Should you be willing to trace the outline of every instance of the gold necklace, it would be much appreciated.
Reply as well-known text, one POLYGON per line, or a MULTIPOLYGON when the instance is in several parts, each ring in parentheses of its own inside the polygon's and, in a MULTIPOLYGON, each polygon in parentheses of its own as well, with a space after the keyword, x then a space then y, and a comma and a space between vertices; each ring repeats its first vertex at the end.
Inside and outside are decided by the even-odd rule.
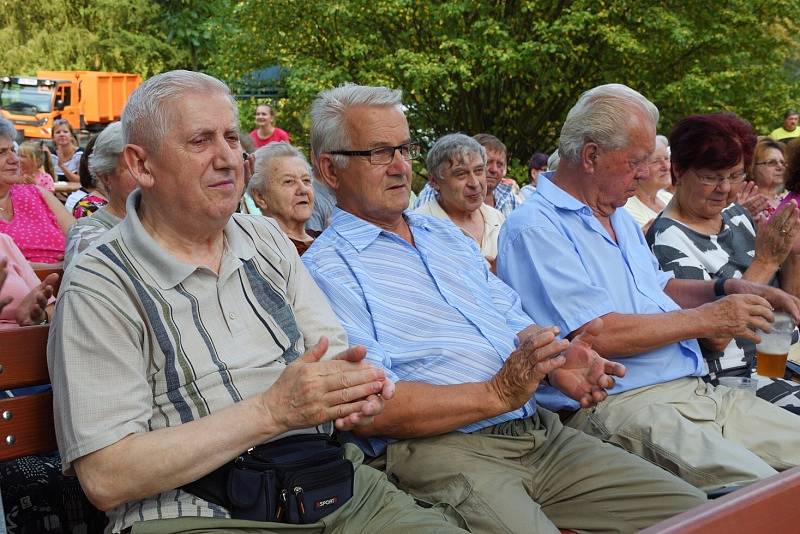
MULTIPOLYGON (((4 197, 0 198, 0 203, 3 203, 10 198, 10 190, 4 197)), ((6 212, 9 208, 7 207, 0 207, 0 212, 6 212)))

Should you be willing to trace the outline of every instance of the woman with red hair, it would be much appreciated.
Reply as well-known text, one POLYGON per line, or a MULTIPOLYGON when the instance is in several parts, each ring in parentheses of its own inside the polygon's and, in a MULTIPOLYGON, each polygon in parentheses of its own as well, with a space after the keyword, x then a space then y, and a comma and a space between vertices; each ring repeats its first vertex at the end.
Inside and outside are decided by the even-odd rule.
MULTIPOLYGON (((790 253, 795 236, 800 235, 799 210, 794 202, 783 207, 768 222, 765 217, 754 222, 748 211, 734 202, 745 181, 746 171, 751 165, 756 139, 752 127, 733 113, 714 113, 687 117, 677 123, 670 134, 672 180, 675 185, 675 195, 645 236, 663 270, 672 272, 680 279, 714 279, 739 278, 780 287, 796 296, 800 294, 800 256, 790 253)), ((722 376, 751 376, 755 360, 755 345, 745 339, 721 339, 700 342, 709 367, 709 380, 713 381, 722 376)), ((759 377, 759 395, 800 414, 800 385, 759 377), (773 395, 776 388, 784 393, 773 395)))

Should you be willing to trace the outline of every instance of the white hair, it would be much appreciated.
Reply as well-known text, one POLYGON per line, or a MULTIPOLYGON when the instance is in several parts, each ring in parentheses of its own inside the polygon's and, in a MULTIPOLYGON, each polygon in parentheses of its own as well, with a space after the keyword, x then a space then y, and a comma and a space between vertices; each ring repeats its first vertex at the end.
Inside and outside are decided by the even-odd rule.
POLYGON ((478 154, 485 165, 486 161, 486 148, 473 138, 461 133, 454 133, 445 135, 437 140, 428 152, 426 159, 426 166, 429 175, 438 180, 442 180, 444 178, 441 172, 442 166, 446 163, 452 165, 461 161, 466 161, 467 157, 472 154, 478 154))
POLYGON ((252 177, 248 184, 247 189, 248 194, 252 196, 255 189, 265 193, 267 181, 271 178, 268 174, 271 162, 277 158, 292 157, 300 159, 305 165, 310 176, 312 172, 311 167, 302 152, 290 144, 285 142, 272 142, 258 149, 255 153, 255 161, 254 172, 252 177))
MULTIPOLYGON (((310 142, 311 150, 315 160, 319 159, 320 155, 331 151, 352 149, 351 135, 346 126, 345 119, 346 112, 352 107, 365 106, 378 106, 395 107, 402 112, 402 91, 382 87, 362 86, 348 83, 337 87, 320 92, 313 102, 310 113, 311 119, 310 142)), ((338 155, 332 155, 332 160, 335 166, 341 168, 346 165, 346 157, 338 155)))
POLYGON ((16 141, 17 131, 12 122, 0 116, 0 137, 7 137, 16 147, 16 141))
POLYGON ((99 176, 110 175, 116 168, 125 145, 123 138, 122 125, 118 120, 107 126, 98 136, 88 160, 89 171, 94 179, 98 179, 99 176))
POLYGON ((583 93, 569 112, 562 127, 558 148, 561 158, 575 162, 579 160, 581 150, 586 143, 592 142, 606 150, 615 150, 625 147, 629 141, 627 137, 630 118, 636 111, 645 114, 652 122, 654 127, 658 123, 659 113, 655 105, 635 90, 621 84, 606 84, 594 88, 583 93))
POLYGON ((170 112, 170 106, 186 94, 199 93, 203 94, 214 93, 222 93, 229 98, 235 115, 238 120, 238 109, 228 87, 224 82, 203 73, 184 70, 175 70, 153 76, 140 85, 129 97, 122 115, 123 139, 125 144, 135 144, 157 152, 170 126, 169 122, 173 119, 170 112))
POLYGON ((555 151, 550 155, 548 159, 547 166, 549 171, 555 171, 558 166, 560 161, 560 157, 559 150, 555 148, 555 151))

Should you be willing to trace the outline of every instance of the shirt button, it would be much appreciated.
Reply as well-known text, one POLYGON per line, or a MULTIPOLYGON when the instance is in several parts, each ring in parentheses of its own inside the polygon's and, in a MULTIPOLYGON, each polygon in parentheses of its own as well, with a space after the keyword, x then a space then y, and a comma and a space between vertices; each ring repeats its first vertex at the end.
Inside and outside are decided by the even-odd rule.
POLYGON ((232 312, 231 311, 228 315, 230 319, 236 319, 236 314, 232 312))

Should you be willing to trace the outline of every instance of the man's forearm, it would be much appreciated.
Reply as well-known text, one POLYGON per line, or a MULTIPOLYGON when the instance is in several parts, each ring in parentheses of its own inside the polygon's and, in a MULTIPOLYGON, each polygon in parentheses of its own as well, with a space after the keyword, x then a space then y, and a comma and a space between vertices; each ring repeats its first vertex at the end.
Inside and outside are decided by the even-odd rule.
POLYGON ((395 398, 385 403, 384 411, 374 419, 373 424, 357 429, 354 433, 362 437, 381 436, 397 438, 410 438, 434 436, 453 431, 466 425, 505 413, 507 409, 500 404, 487 382, 470 383, 451 385, 436 385, 424 383, 400 381, 396 383, 395 398))
MULTIPOLYGON (((679 310, 671 312, 655 314, 626 314, 612 313, 602 316, 603 324, 602 331, 588 340, 595 351, 605 358, 615 358, 633 356, 677 342, 690 339, 708 336, 703 318, 696 310, 679 310)), ((582 327, 570 334, 570 340, 583 331, 582 327)))
POLYGON ((263 410, 259 410, 257 397, 245 400, 198 420, 173 427, 129 435, 116 443, 75 460, 74 467, 83 488, 94 505, 105 511, 125 503, 174 489, 197 479, 219 467, 250 447, 283 433, 272 421, 265 421, 263 410))

